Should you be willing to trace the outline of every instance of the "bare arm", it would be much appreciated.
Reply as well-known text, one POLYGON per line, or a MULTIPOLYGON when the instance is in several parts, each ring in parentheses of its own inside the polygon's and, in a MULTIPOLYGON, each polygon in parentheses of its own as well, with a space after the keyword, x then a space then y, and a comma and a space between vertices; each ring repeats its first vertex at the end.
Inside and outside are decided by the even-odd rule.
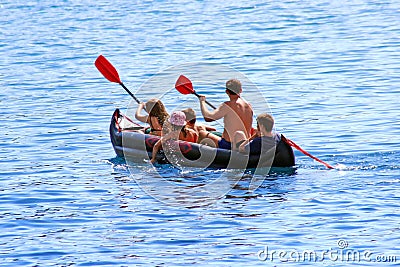
POLYGON ((161 147, 162 143, 161 137, 155 144, 153 147, 152 156, 151 163, 155 163, 156 161, 156 156, 161 147))
POLYGON ((220 119, 224 117, 227 111, 227 107, 226 104, 222 104, 216 109, 212 111, 209 111, 206 105, 205 98, 205 96, 202 96, 198 99, 200 99, 200 106, 202 114, 205 120, 208 122, 214 121, 220 119))
POLYGON ((261 135, 259 131, 257 130, 255 130, 255 132, 248 140, 250 141, 257 137, 260 137, 261 135))
POLYGON ((211 126, 207 126, 207 124, 205 127, 207 131, 216 131, 216 128, 211 126))
POLYGON ((203 130, 210 131, 216 131, 216 128, 214 127, 199 123, 196 123, 195 128, 197 132, 199 132, 203 130))
POLYGON ((179 132, 175 132, 177 131, 168 133, 162 137, 154 144, 152 153, 152 157, 151 162, 154 163, 156 162, 156 156, 158 152, 161 148, 162 147, 162 143, 167 141, 168 140, 175 138, 177 138, 179 134, 179 132))
POLYGON ((239 147, 239 151, 243 153, 244 152, 246 152, 246 148, 245 148, 248 143, 250 142, 249 139, 246 139, 246 141, 245 139, 239 147))
POLYGON ((145 105, 143 102, 139 104, 135 114, 135 118, 140 121, 145 123, 148 122, 148 115, 142 115, 141 112, 144 108, 144 104, 145 105))

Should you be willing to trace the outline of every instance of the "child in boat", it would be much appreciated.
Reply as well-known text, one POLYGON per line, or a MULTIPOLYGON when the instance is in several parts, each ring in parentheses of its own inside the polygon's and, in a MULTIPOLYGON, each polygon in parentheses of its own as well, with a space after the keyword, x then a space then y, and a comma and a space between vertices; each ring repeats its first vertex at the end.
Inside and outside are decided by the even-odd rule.
POLYGON ((151 163, 156 163, 156 156, 159 150, 161 149, 162 145, 167 143, 167 142, 180 140, 185 141, 197 143, 198 135, 196 131, 187 127, 186 124, 186 117, 184 113, 180 111, 176 111, 171 114, 171 117, 166 121, 169 122, 165 124, 163 130, 163 136, 157 141, 153 147, 151 163))
POLYGON ((150 134, 156 135, 158 136, 162 136, 162 131, 163 125, 169 117, 169 115, 163 103, 158 99, 154 98, 144 103, 140 103, 137 109, 135 116, 136 119, 142 122, 150 124, 150 134), (141 112, 144 107, 148 115, 142 115, 141 112))
POLYGON ((274 120, 271 114, 263 113, 257 116, 257 131, 253 136, 248 139, 246 139, 244 132, 238 130, 235 134, 235 144, 237 144, 233 147, 241 152, 249 154, 258 154, 265 153, 272 148, 274 148, 276 144, 275 137, 272 131, 274 124, 274 120))
MULTIPOLYGON (((200 136, 200 132, 203 131, 216 131, 216 128, 206 125, 198 123, 196 123, 196 115, 195 111, 191 108, 187 108, 181 111, 186 115, 186 127, 192 129, 197 132, 198 136, 200 136)), ((198 142, 201 142, 200 138, 199 137, 198 142)))

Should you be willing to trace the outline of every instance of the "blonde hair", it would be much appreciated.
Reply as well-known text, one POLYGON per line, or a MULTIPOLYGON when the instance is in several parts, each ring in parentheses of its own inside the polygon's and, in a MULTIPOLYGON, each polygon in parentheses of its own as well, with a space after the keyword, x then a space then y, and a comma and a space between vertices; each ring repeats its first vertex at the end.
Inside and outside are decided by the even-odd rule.
POLYGON ((151 98, 153 99, 148 100, 145 105, 145 108, 149 115, 150 116, 156 117, 160 125, 163 125, 166 120, 168 119, 169 115, 164 105, 161 101, 161 100, 155 98, 151 98))

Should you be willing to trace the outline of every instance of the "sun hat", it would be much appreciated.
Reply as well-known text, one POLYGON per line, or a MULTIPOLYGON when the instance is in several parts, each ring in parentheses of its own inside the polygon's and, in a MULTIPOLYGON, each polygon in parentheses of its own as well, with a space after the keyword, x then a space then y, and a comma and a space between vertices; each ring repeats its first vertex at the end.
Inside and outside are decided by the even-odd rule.
POLYGON ((169 119, 169 121, 172 125, 179 126, 184 126, 186 123, 186 118, 185 113, 184 113, 181 111, 174 111, 171 115, 169 119))
POLYGON ((186 119, 188 121, 192 120, 196 118, 196 114, 195 111, 191 108, 187 108, 181 111, 184 113, 185 113, 186 119))

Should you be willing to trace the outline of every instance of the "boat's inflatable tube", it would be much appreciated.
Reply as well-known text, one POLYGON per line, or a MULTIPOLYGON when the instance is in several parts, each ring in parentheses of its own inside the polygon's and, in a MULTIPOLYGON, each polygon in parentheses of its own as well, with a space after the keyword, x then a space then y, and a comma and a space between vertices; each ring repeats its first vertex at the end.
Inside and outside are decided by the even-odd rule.
MULTIPOLYGON (((182 141, 175 142, 175 149, 165 149, 157 155, 157 163, 176 163, 186 167, 217 168, 225 168, 236 169, 264 167, 290 167, 295 165, 295 158, 292 148, 281 139, 277 143, 276 148, 263 155, 248 155, 240 152, 206 146, 201 144, 182 141), (168 152, 173 150, 173 154, 168 152)), ((112 117, 110 125, 110 136, 113 147, 117 155, 125 158, 130 161, 137 162, 142 162, 151 158, 152 149, 154 144, 159 140, 159 137, 137 131, 143 127, 135 124, 128 118, 120 113, 119 109, 116 109, 112 117)))

